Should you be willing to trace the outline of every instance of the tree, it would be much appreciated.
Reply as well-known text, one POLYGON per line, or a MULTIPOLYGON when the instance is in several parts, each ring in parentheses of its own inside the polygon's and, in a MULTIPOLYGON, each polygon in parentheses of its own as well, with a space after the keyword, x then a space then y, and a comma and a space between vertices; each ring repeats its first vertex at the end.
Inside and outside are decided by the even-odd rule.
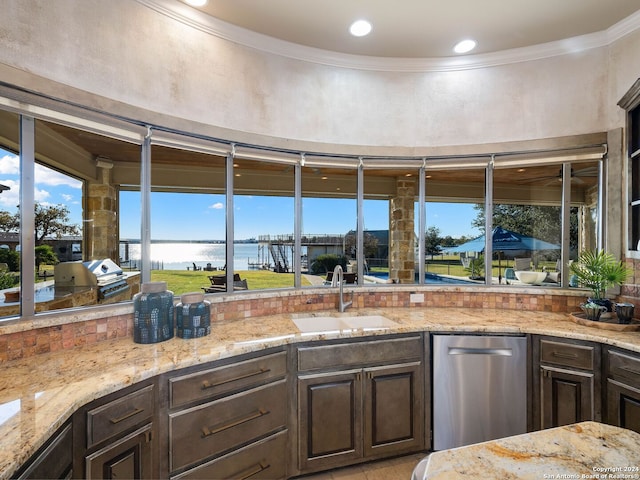
POLYGON ((35 248, 35 258, 36 270, 38 271, 41 264, 50 265, 56 265, 59 261, 53 249, 50 245, 40 245, 35 248))
MULTIPOLYGON (((365 258, 375 258, 378 253, 378 239, 372 234, 365 231, 363 237, 364 254, 365 258)), ((355 258, 357 249, 356 244, 357 237, 355 231, 351 230, 345 236, 345 254, 348 254, 351 258, 355 258)))
POLYGON ((427 228, 425 235, 425 253, 432 256, 437 255, 441 253, 441 247, 442 239, 440 236, 440 231, 436 226, 431 226, 427 228))
MULTIPOLYGON (((70 224, 69 213, 69 209, 64 205, 47 205, 35 204, 35 241, 36 245, 42 244, 43 240, 48 237, 60 238, 64 235, 79 235, 79 229, 77 225, 70 224)), ((8 212, 4 211, 0 211, 0 231, 11 232, 15 232, 19 231, 20 225, 20 213, 18 212, 12 215, 8 212)))

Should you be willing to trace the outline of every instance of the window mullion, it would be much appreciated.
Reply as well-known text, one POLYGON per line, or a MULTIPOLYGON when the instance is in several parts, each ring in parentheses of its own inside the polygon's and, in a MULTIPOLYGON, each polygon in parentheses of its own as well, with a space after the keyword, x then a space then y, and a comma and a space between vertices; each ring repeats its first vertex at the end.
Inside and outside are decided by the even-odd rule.
POLYGON ((32 317, 35 313, 35 300, 34 296, 35 282, 35 149, 35 118, 26 116, 20 116, 20 231, 21 267, 20 271, 21 281, 21 317, 32 317))

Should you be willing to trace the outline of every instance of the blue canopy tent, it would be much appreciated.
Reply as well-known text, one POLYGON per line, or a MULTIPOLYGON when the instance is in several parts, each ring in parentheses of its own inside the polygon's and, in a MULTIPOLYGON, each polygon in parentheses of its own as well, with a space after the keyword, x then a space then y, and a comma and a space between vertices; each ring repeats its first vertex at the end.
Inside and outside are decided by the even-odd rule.
MULTIPOLYGON (((560 246, 555 244, 507 230, 500 227, 495 227, 492 232, 492 248, 494 252, 503 251, 527 251, 550 250, 559 250, 560 246)), ((485 235, 483 235, 457 246, 445 250, 454 253, 467 252, 483 252, 485 247, 485 235)))
MULTIPOLYGON (((499 227, 495 227, 492 232, 492 250, 499 253, 498 259, 501 260, 502 256, 500 252, 509 252, 508 256, 512 258, 530 251, 549 250, 560 250, 560 245, 550 243, 533 237, 527 236, 499 227)), ((484 252, 485 246, 485 234, 455 247, 446 249, 449 253, 476 252, 484 252)), ((499 265, 499 282, 501 277, 501 265, 499 265)))

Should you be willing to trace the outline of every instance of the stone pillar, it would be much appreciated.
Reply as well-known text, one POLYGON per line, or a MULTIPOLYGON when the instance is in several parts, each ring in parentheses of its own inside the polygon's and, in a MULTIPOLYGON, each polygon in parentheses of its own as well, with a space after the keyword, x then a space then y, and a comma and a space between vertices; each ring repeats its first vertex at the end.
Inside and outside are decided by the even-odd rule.
POLYGON ((414 209, 416 190, 416 179, 412 177, 399 177, 396 181, 396 193, 389 203, 390 210, 389 215, 390 222, 389 229, 389 271, 391 279, 396 279, 401 283, 415 283, 415 242, 414 219, 414 209))
POLYGON ((93 260, 109 258, 119 264, 118 240, 117 205, 117 189, 111 182, 111 170, 114 164, 107 159, 97 157, 96 162, 98 169, 98 180, 87 182, 87 189, 86 208, 84 214, 84 226, 83 230, 84 248, 84 260, 93 260))

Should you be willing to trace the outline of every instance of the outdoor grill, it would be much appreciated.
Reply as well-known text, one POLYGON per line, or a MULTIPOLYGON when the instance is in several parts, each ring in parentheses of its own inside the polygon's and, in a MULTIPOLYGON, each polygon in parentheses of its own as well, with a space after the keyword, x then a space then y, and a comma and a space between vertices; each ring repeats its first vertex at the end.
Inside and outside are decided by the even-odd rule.
POLYGON ((63 262, 55 266, 54 277, 56 292, 76 293, 83 290, 94 289, 98 289, 98 299, 103 300, 129 289, 129 286, 122 270, 116 263, 107 258, 102 260, 95 260, 84 262, 63 262))

